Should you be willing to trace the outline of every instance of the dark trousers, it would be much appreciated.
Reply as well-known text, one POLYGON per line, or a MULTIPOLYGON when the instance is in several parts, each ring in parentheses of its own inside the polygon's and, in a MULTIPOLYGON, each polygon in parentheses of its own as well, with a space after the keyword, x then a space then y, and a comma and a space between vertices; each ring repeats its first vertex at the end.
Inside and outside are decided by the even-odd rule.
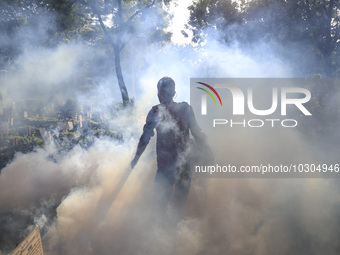
POLYGON ((156 174, 154 191, 155 195, 155 200, 159 213, 164 214, 168 203, 172 200, 174 206, 180 217, 181 217, 186 202, 190 187, 191 179, 189 164, 182 167, 178 167, 174 169, 158 169, 156 174))

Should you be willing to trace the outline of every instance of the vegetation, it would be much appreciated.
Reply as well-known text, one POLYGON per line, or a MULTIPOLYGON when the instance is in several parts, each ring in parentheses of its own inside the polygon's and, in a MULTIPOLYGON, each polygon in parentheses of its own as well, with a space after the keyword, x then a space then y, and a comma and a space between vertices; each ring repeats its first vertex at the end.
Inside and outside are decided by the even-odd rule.
MULTIPOLYGON (((47 48, 52 49, 61 44, 81 41, 90 47, 96 49, 106 60, 104 64, 101 59, 94 63, 89 63, 85 55, 83 63, 85 70, 81 77, 75 77, 75 83, 83 83, 92 82, 98 74, 94 72, 111 72, 116 76, 122 102, 112 109, 111 116, 134 102, 129 96, 124 75, 124 68, 130 64, 122 65, 127 54, 133 54, 135 58, 143 54, 142 45, 168 43, 172 34, 166 31, 170 17, 164 7, 171 1, 138 0, 3 0, 0 3, 0 69, 15 70, 15 62, 23 52, 27 42, 36 49, 47 48), (42 29, 41 36, 35 37, 37 33, 30 33, 42 29)), ((288 59, 300 77, 339 77, 340 70, 340 0, 243 0, 239 1, 223 0, 196 0, 189 8, 191 14, 186 28, 193 32, 192 43, 198 47, 204 44, 205 40, 212 36, 225 45, 237 44, 244 49, 256 48, 263 42, 268 42, 275 46, 275 52, 288 59)), ((15 151, 29 152, 36 146, 41 146, 44 141, 39 129, 56 129, 62 121, 65 126, 60 129, 59 139, 69 139, 75 144, 90 144, 85 132, 78 133, 75 117, 75 110, 71 102, 63 108, 56 109, 54 115, 43 117, 43 106, 27 99, 25 103, 35 114, 20 121, 18 125, 10 128, 8 134, 0 135, 0 168, 12 159, 15 151), (69 120, 76 124, 74 130, 64 128, 69 120), (27 134, 27 127, 32 127, 31 133, 27 134)), ((325 106, 336 85, 332 84, 312 88, 314 97, 311 104, 319 114, 318 118, 330 118, 339 112, 324 115, 325 106)), ((122 139, 121 135, 110 127, 96 115, 89 122, 89 127, 96 136, 109 136, 118 140, 122 139)))
POLYGON ((66 126, 62 128, 59 127, 60 120, 56 118, 28 118, 23 122, 23 126, 17 126, 9 128, 9 133, 0 135, 0 171, 12 160, 16 152, 28 153, 39 147, 43 147, 44 143, 53 141, 59 151, 63 151, 72 149, 75 146, 79 145, 86 148, 92 145, 94 141, 94 137, 107 137, 113 140, 122 141, 123 137, 119 132, 112 130, 108 124, 104 121, 97 121, 89 120, 89 126, 79 129, 76 120, 69 116, 69 111, 65 111, 66 115, 61 116, 63 121, 66 116, 66 120, 75 123, 75 127, 71 130, 66 126))
POLYGON ((166 41, 170 39, 171 34, 165 31, 167 24, 166 14, 162 7, 162 3, 166 4, 170 1, 158 1, 152 0, 148 1, 140 0, 133 1, 111 0, 100 1, 82 0, 28 0, 16 1, 5 0, 0 3, 0 33, 3 33, 5 43, 0 46, 0 70, 2 63, 3 69, 14 61, 14 60, 21 52, 22 46, 20 42, 15 44, 11 43, 14 40, 19 39, 21 31, 28 28, 33 29, 39 28, 39 21, 43 20, 48 22, 44 26, 48 33, 37 41, 32 38, 28 38, 35 43, 37 47, 52 47, 62 42, 81 41, 85 42, 92 46, 106 49, 106 55, 114 60, 114 68, 122 98, 123 105, 131 103, 125 83, 121 63, 121 58, 122 52, 127 46, 134 47, 138 46, 137 41, 143 40, 149 43, 153 43, 161 41, 166 41), (49 16, 56 17, 48 19, 49 16))
POLYGON ((194 31, 193 41, 197 43, 201 43, 216 30, 218 33, 218 38, 222 43, 229 44, 236 42, 242 47, 257 47, 261 41, 268 42, 276 46, 276 51, 282 54, 282 57, 291 59, 292 65, 296 65, 296 69, 300 71, 299 75, 302 77, 313 77, 320 74, 324 77, 338 77, 340 73, 340 1, 334 0, 257 0, 247 1, 199 0, 189 7, 191 13, 188 25, 194 31))

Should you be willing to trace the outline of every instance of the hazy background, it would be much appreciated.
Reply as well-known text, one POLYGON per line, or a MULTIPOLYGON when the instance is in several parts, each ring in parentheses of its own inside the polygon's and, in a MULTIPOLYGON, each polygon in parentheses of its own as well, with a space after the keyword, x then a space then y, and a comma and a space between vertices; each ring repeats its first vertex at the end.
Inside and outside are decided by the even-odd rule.
MULTIPOLYGON (((339 254, 340 219, 339 179, 193 179, 184 219, 174 223, 172 219, 173 213, 169 208, 164 221, 159 220, 152 207, 153 182, 156 170, 155 137, 152 141, 117 196, 113 196, 122 179, 130 173, 130 166, 147 113, 153 105, 158 104, 156 84, 161 77, 170 75, 176 82, 176 101, 190 101, 190 77, 214 78, 219 77, 252 78, 338 77, 338 48, 337 33, 339 7, 336 1, 320 1, 320 7, 312 5, 305 9, 305 1, 287 1, 290 5, 285 6, 282 1, 254 1, 242 15, 236 15, 237 10, 246 10, 247 2, 239 6, 231 1, 196 1, 191 10, 190 22, 183 27, 176 21, 186 6, 178 1, 156 2, 153 8, 139 1, 123 2, 123 20, 127 21, 136 10, 144 10, 125 26, 119 19, 119 1, 108 1, 104 5, 92 6, 90 1, 59 1, 5 1, 0 4, 2 32, 0 38, 1 68, 7 71, 6 79, 1 80, 0 88, 7 106, 16 101, 38 98, 46 104, 63 105, 70 99, 78 110, 80 105, 92 105, 95 112, 102 112, 109 127, 116 131, 120 138, 115 140, 108 136, 93 136, 91 132, 86 133, 91 144, 66 146, 73 141, 63 138, 58 129, 51 129, 52 137, 28 154, 16 153, 13 161, 0 171, 0 254, 7 254, 37 223, 40 227, 45 254, 288 254, 339 254), (134 99, 134 105, 126 107, 117 107, 122 101, 116 75, 114 49, 115 44, 120 44, 121 67, 129 97, 134 99), (321 10, 323 6, 332 10, 332 28, 328 42, 314 36, 313 42, 309 35, 312 24, 324 31, 323 20, 316 20, 317 14, 328 15, 321 10), (107 37, 97 21, 99 12, 112 39, 107 37), (320 45, 331 45, 331 71, 327 66, 329 54, 320 45), (294 20, 292 24, 282 23, 283 20, 294 20), (301 10, 301 18, 292 10, 301 10)), ((292 130, 261 132, 250 130, 228 132, 221 139, 227 144, 214 156, 223 158, 228 157, 237 162, 294 161, 307 162, 317 156, 324 163, 337 160, 338 154, 339 93, 337 88, 319 87, 312 90, 314 112, 313 119, 292 130)), ((76 135, 84 135, 80 129, 76 135)))

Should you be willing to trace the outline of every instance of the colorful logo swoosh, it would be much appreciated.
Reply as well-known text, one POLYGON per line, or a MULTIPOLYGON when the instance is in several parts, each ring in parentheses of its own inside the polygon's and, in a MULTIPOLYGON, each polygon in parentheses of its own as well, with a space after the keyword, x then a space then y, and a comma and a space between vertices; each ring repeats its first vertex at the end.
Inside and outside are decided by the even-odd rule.
MULTIPOLYGON (((216 90, 211 86, 207 84, 200 82, 196 82, 198 83, 205 86, 211 90, 217 97, 218 98, 221 105, 222 107, 222 102, 220 97, 216 90)), ((215 104, 216 105, 217 105, 216 101, 214 97, 211 92, 210 92, 206 89, 200 87, 196 87, 199 89, 204 91, 208 94, 210 95, 213 100, 215 104)))

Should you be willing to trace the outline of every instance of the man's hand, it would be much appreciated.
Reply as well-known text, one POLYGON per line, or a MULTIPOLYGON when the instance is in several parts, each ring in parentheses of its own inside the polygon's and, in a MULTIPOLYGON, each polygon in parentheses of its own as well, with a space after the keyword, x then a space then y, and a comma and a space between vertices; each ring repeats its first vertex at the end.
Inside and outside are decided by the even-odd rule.
POLYGON ((137 163, 139 158, 137 157, 136 157, 131 161, 130 165, 132 170, 133 168, 134 170, 134 168, 137 163))

